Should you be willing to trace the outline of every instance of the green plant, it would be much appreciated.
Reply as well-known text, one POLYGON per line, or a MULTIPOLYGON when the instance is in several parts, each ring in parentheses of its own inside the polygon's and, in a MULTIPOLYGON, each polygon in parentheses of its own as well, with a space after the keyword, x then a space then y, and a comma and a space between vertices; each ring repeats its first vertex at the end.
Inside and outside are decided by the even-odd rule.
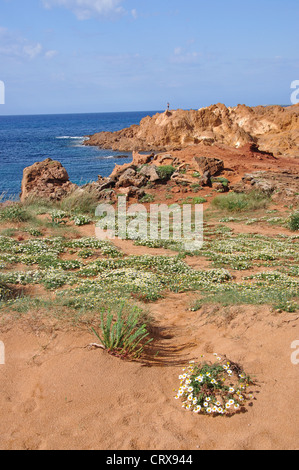
POLYGON ((26 209, 19 204, 13 204, 6 207, 0 211, 0 220, 6 221, 17 222, 25 222, 29 220, 30 219, 30 215, 26 209))
POLYGON ((82 192, 80 189, 75 191, 66 197, 62 199, 62 200, 59 204, 60 209, 71 213, 75 215, 80 214, 85 214, 89 215, 94 216, 96 208, 98 204, 98 194, 94 191, 86 191, 82 192))
POLYGON ((201 197, 195 197, 194 199, 193 197, 192 204, 196 205, 197 204, 202 204, 208 201, 205 198, 201 197))
POLYGON ((81 226, 86 225, 91 223, 92 219, 88 216, 80 214, 72 216, 70 220, 74 221, 74 224, 77 226, 81 226))
POLYGON ((223 183, 221 184, 225 187, 227 187, 229 183, 229 180, 223 177, 212 177, 211 180, 213 184, 213 182, 218 183, 223 183))
POLYGON ((150 194, 145 194, 145 196, 143 196, 140 200, 141 203, 149 203, 154 202, 155 198, 155 196, 150 194))
POLYGON ((227 195, 223 196, 217 196, 212 202, 213 206, 221 210, 226 210, 231 212, 252 211, 264 208, 268 206, 271 200, 269 196, 264 193, 256 191, 252 191, 249 193, 240 193, 242 194, 232 192, 227 195))
POLYGON ((101 313, 101 324, 100 326, 101 334, 92 327, 92 331, 101 342, 105 349, 111 354, 123 358, 138 358, 142 354, 145 345, 152 341, 152 339, 146 340, 149 335, 146 324, 140 324, 139 314, 133 310, 124 320, 123 315, 123 305, 118 312, 116 320, 114 319, 114 315, 109 312, 105 319, 104 316, 104 312, 101 313))
POLYGON ((248 391, 248 386, 253 384, 252 380, 247 376, 239 365, 219 356, 216 354, 218 363, 205 362, 196 364, 192 361, 188 367, 183 369, 184 373, 179 376, 180 382, 180 387, 174 399, 182 399, 184 409, 199 413, 210 415, 226 415, 230 416, 245 409, 245 404, 248 399, 253 399, 253 396, 248 391))
POLYGON ((10 297, 11 297, 12 293, 10 289, 4 284, 0 282, 0 302, 6 300, 10 297))
POLYGON ((194 193, 198 192, 201 188, 202 189, 201 185, 199 184, 191 184, 190 187, 194 193))
POLYGON ((296 212, 289 217, 288 222, 288 226, 290 230, 294 231, 298 231, 299 229, 299 212, 296 212))
POLYGON ((157 172, 159 176, 160 179, 164 181, 167 180, 169 180, 173 174, 176 170, 173 166, 169 165, 167 165, 163 166, 157 167, 157 172))
POLYGON ((66 211, 58 210, 54 210, 50 212, 52 223, 55 227, 55 225, 60 225, 64 224, 65 225, 67 223, 68 213, 64 212, 66 211))

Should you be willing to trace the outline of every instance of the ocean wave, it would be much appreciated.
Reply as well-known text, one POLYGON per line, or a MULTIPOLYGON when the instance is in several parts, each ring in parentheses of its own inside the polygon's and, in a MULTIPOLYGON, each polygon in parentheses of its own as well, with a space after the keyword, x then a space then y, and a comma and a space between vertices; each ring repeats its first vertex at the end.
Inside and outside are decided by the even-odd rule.
POLYGON ((79 140, 83 140, 83 141, 87 139, 87 137, 81 136, 59 136, 55 138, 58 139, 66 139, 79 140))

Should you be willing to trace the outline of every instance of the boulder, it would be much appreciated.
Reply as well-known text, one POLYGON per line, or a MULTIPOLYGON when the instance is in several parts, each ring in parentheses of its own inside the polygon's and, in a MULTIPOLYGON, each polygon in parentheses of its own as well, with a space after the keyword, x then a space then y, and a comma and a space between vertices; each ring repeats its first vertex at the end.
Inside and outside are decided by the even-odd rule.
POLYGON ((212 187, 212 184, 211 175, 210 171, 206 171, 202 174, 204 175, 199 179, 199 183, 201 186, 205 186, 212 187))
POLYGON ((143 166, 140 171, 139 174, 144 176, 148 178, 151 182, 156 182, 160 180, 160 178, 159 176, 155 165, 145 165, 147 166, 143 166))
POLYGON ((211 176, 214 176, 220 173, 224 170, 224 162, 221 160, 216 158, 200 157, 194 157, 194 161, 197 165, 198 168, 201 173, 209 172, 211 176))
POLYGON ((78 186, 70 182, 68 174, 66 170, 60 162, 48 158, 42 162, 35 163, 31 166, 24 169, 20 197, 22 203, 30 196, 35 196, 40 198, 54 200, 58 201, 75 190, 78 186))
POLYGON ((128 168, 120 177, 116 185, 117 188, 122 187, 127 187, 134 186, 139 188, 147 183, 147 178, 144 176, 139 174, 132 168, 128 168))

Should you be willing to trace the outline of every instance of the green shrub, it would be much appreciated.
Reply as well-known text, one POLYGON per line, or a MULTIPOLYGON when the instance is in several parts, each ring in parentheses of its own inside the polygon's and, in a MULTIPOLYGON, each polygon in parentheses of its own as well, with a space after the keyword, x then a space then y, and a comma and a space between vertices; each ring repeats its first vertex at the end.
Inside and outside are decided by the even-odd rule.
POLYGON ((146 194, 145 193, 145 197, 144 195, 140 200, 141 203, 149 203, 154 202, 155 198, 155 196, 154 195, 146 194))
POLYGON ((11 295, 11 290, 4 284, 0 282, 0 302, 8 299, 11 295))
POLYGON ((157 172, 159 176, 160 179, 166 181, 164 180, 169 180, 173 174, 176 170, 173 166, 170 165, 167 165, 163 166, 157 167, 157 172))
POLYGON ((263 193, 257 191, 253 191, 249 193, 242 193, 240 194, 232 192, 227 195, 223 196, 218 196, 211 202, 217 209, 224 210, 231 212, 235 212, 250 211, 261 209, 267 207, 270 202, 270 197, 263 193))
POLYGON ((288 226, 290 230, 294 231, 298 231, 299 229, 299 212, 298 212, 291 215, 288 221, 288 226))
POLYGON ((225 187, 228 187, 229 181, 229 180, 223 177, 216 177, 218 178, 212 177, 211 179, 212 183, 223 183, 221 184, 225 187))
POLYGON ((238 412, 244 412, 246 401, 254 399, 247 387, 254 384, 251 379, 238 364, 228 361, 226 357, 217 356, 217 363, 205 362, 196 364, 192 360, 188 366, 183 369, 183 373, 179 376, 180 386, 174 399, 182 400, 183 404, 182 407, 192 412, 215 416, 220 415, 231 416, 238 412))
POLYGON ((30 215, 26 209, 19 204, 14 204, 6 207, 0 211, 0 220, 4 221, 19 222, 25 222, 29 220, 30 219, 30 215))

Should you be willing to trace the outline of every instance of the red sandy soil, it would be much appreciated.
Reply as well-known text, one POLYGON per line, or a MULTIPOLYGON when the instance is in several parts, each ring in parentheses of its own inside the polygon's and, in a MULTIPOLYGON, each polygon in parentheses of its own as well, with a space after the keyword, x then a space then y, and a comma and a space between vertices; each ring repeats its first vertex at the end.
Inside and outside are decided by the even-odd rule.
POLYGON ((254 307, 222 309, 211 307, 197 313, 189 311, 190 294, 173 294, 149 307, 155 317, 157 340, 155 347, 160 353, 155 359, 153 354, 143 363, 122 361, 101 350, 89 350, 86 346, 95 339, 88 332, 72 331, 43 331, 31 324, 15 324, 13 329, 0 333, 6 347, 6 365, 0 367, 1 390, 0 399, 2 429, 0 439, 0 449, 51 449, 159 450, 258 449, 296 449, 298 445, 298 420, 299 416, 297 387, 299 368, 291 363, 291 343, 299 337, 296 314, 273 314, 269 309, 254 307), (179 401, 174 400, 174 389, 179 387, 178 376, 187 360, 201 360, 202 353, 210 360, 214 352, 227 355, 231 360, 241 363, 259 384, 253 387, 256 399, 247 413, 236 415, 230 419, 223 417, 213 418, 193 414, 182 409, 179 401))

